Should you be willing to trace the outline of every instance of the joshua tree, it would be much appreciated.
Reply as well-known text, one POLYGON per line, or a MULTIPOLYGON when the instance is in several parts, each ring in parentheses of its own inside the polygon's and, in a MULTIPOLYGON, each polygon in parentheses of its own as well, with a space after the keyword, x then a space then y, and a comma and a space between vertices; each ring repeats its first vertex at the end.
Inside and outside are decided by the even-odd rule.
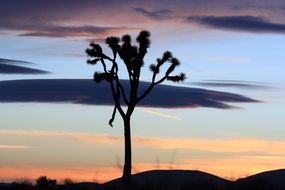
POLYGON ((151 64, 149 68, 152 73, 152 78, 149 85, 142 94, 138 94, 138 90, 140 82, 141 70, 144 64, 144 58, 150 45, 150 32, 142 30, 136 39, 138 47, 132 44, 131 37, 130 35, 124 35, 121 39, 117 37, 110 37, 106 38, 105 43, 111 48, 113 56, 109 56, 103 53, 101 46, 92 42, 86 52, 90 59, 87 60, 87 63, 93 65, 100 63, 103 67, 103 72, 95 72, 94 77, 95 82, 107 81, 110 85, 114 102, 114 108, 109 124, 111 127, 115 118, 117 110, 122 117, 124 124, 125 159, 123 171, 122 182, 129 185, 130 181, 132 164, 131 143, 131 135, 130 122, 132 114, 137 104, 149 94, 155 86, 167 80, 175 82, 183 81, 186 77, 184 73, 181 73, 177 75, 171 75, 174 70, 180 63, 178 59, 172 56, 171 52, 167 51, 163 54, 162 58, 158 58, 155 64, 151 64), (122 59, 128 74, 129 88, 122 84, 119 77, 119 67, 121 67, 116 60, 118 56, 122 59), (166 66, 165 73, 159 76, 158 75, 162 66, 167 63, 170 63, 166 66), (127 106, 124 108, 121 106, 127 106))

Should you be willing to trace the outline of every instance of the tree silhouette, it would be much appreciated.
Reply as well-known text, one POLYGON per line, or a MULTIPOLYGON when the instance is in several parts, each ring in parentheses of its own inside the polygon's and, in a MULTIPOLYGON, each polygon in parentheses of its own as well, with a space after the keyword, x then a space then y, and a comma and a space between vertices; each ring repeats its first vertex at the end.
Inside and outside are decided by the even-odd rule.
POLYGON ((161 58, 157 58, 156 64, 150 64, 149 70, 153 72, 151 82, 148 87, 143 93, 139 94, 138 91, 140 82, 141 70, 144 64, 144 58, 150 45, 150 32, 142 30, 136 39, 138 47, 132 44, 131 36, 127 34, 121 37, 121 39, 117 37, 110 37, 106 38, 105 42, 111 49, 113 55, 110 57, 103 53, 101 46, 92 42, 86 52, 90 59, 87 60, 87 63, 93 65, 100 63, 103 67, 103 72, 94 72, 94 80, 98 83, 102 81, 107 81, 110 85, 114 102, 114 107, 112 115, 108 125, 113 126, 112 124, 118 111, 122 118, 124 123, 125 160, 122 179, 123 184, 128 184, 130 183, 132 163, 131 144, 131 135, 130 122, 132 114, 137 104, 149 94, 155 86, 167 80, 175 82, 183 81, 186 77, 184 73, 181 73, 177 75, 171 75, 174 70, 180 63, 178 59, 172 56, 172 52, 166 51, 161 58), (119 76, 119 66, 116 60, 118 56, 122 59, 128 74, 129 88, 122 85, 119 76), (165 74, 159 74, 162 67, 165 63, 169 63, 165 70, 165 74), (126 106, 126 108, 122 108, 122 106, 126 106))

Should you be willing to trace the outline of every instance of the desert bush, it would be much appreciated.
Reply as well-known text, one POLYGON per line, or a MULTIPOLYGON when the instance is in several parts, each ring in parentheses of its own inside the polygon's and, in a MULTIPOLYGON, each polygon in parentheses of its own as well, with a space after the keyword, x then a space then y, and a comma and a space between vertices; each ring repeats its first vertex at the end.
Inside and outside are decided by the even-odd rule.
POLYGON ((74 181, 70 178, 66 178, 63 180, 63 184, 66 185, 73 185, 74 183, 74 181))
POLYGON ((36 181, 36 185, 40 187, 48 187, 49 186, 48 179, 46 176, 41 176, 37 178, 36 181))
POLYGON ((36 181, 36 186, 43 188, 45 188, 52 187, 56 185, 57 181, 54 179, 47 178, 47 176, 41 176, 37 178, 36 181))
POLYGON ((8 189, 12 190, 32 190, 33 188, 32 182, 30 180, 26 179, 20 179, 22 180, 17 180, 17 181, 12 183, 11 186, 12 187, 8 189))

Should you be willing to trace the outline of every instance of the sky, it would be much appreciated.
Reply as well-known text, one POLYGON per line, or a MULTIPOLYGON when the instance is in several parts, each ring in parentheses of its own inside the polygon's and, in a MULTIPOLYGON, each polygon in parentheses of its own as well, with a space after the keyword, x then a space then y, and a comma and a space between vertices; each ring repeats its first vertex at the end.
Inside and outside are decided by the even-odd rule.
MULTIPOLYGON (((85 50, 91 42, 99 43, 107 54, 111 53, 104 41, 106 37, 130 34, 134 40, 141 30, 151 31, 151 45, 146 56, 141 78, 142 81, 149 82, 152 76, 148 66, 169 49, 182 63, 174 72, 183 72, 188 76, 185 82, 177 84, 165 83, 170 86, 160 86, 143 102, 136 109, 131 121, 133 146, 133 173, 154 169, 184 169, 205 171, 229 179, 235 179, 268 170, 284 168, 285 124, 283 113, 285 102, 284 52, 285 34, 285 3, 281 0, 264 1, 242 0, 238 1, 230 0, 172 0, 142 1, 134 0, 110 1, 91 0, 47 1, 25 0, 0 0, 0 141, 0 181, 8 181, 25 178, 34 179, 41 175, 60 180, 70 178, 76 181, 94 181, 103 182, 121 176, 123 160, 123 124, 121 118, 117 116, 112 129, 108 124, 112 111, 112 102, 107 85, 92 83, 93 73, 102 68, 86 64, 87 57, 85 50)), ((126 71, 119 74, 122 80, 127 79, 126 71)), ((143 83, 142 87, 146 87, 149 83, 143 83)))

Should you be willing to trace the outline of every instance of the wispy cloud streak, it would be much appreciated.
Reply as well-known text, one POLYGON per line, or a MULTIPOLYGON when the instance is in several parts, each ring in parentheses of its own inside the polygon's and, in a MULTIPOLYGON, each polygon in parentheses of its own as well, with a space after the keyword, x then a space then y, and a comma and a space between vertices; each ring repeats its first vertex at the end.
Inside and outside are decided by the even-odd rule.
MULTIPOLYGON (((146 137, 142 137, 135 136, 133 139, 134 143, 139 146, 156 148, 159 149, 186 149, 204 151, 208 152, 227 153, 233 154, 237 153, 241 155, 270 156, 278 156, 285 157, 284 151, 283 150, 285 146, 285 141, 272 140, 268 139, 254 138, 245 138, 247 137, 239 138, 213 139, 195 138, 170 138, 152 137, 150 138, 146 137)), ((123 137, 119 136, 104 134, 96 134, 79 132, 59 131, 26 130, 18 130, 0 129, 0 136, 18 137, 41 138, 54 138, 74 140, 79 142, 92 143, 99 144, 97 143, 106 144, 113 144, 123 143, 123 137)))
POLYGON ((4 64, 15 65, 30 64, 28 65, 32 64, 33 64, 33 63, 26 61, 19 60, 9 59, 0 58, 0 64, 4 64))
POLYGON ((160 112, 155 111, 150 109, 142 108, 144 109, 139 109, 143 112, 146 113, 159 117, 167 119, 176 120, 181 120, 181 118, 179 118, 179 117, 175 115, 171 115, 160 112))
POLYGON ((22 61, 18 60, 4 59, 0 58, 0 73, 3 74, 48 74, 49 72, 43 70, 37 69, 32 68, 24 66, 18 66, 18 64, 33 64, 30 62, 22 61))
POLYGON ((107 36, 112 34, 116 34, 121 33, 127 31, 138 30, 137 28, 127 27, 108 27, 89 25, 78 25, 80 26, 75 25, 57 24, 37 22, 35 22, 31 24, 29 23, 20 23, 22 24, 16 23, 8 23, 0 25, 0 30, 10 30, 19 31, 19 35, 21 36, 50 37, 90 37, 99 36, 97 37, 107 36))
POLYGON ((32 148, 30 146, 20 145, 6 145, 0 144, 0 150, 3 149, 13 149, 11 150, 20 149, 27 149, 32 148))
POLYGON ((45 25, 35 25, 31 28, 23 26, 22 30, 26 31, 22 33, 21 32, 20 36, 25 36, 46 37, 60 37, 58 38, 65 37, 83 37, 106 36, 114 34, 122 33, 126 31, 138 30, 139 29, 128 27, 103 27, 87 25, 81 26, 66 26, 47 24, 45 25))
POLYGON ((252 90, 268 90, 274 88, 264 83, 258 83, 249 81, 245 81, 223 80, 205 80, 207 81, 197 82, 191 82, 187 84, 192 85, 211 87, 221 87, 225 88, 226 87, 243 89, 252 90))
POLYGON ((285 33, 285 24, 272 22, 262 17, 250 16, 246 15, 248 16, 191 16, 187 17, 186 21, 213 28, 226 30, 239 31, 249 32, 256 33, 285 33))

